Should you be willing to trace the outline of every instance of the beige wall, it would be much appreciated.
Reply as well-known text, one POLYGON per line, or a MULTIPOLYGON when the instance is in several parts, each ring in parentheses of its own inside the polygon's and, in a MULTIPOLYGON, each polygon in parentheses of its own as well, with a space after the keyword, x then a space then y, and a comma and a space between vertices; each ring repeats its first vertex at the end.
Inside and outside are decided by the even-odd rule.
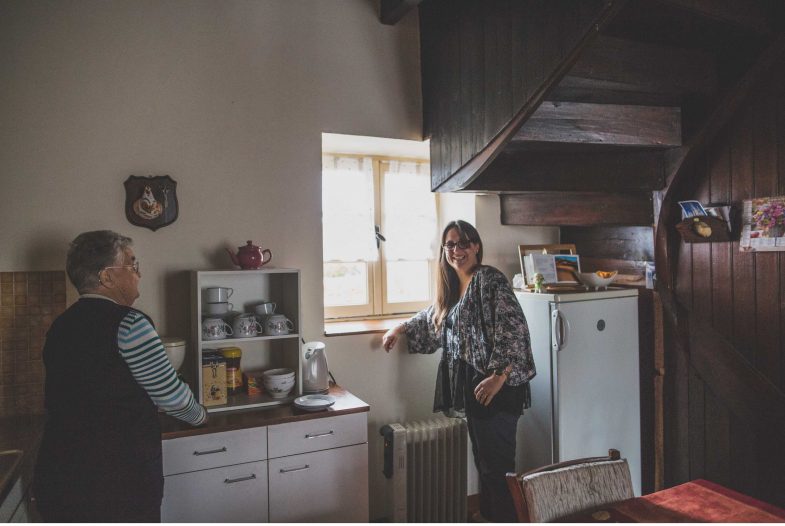
POLYGON ((541 227, 503 226, 500 222, 501 215, 498 195, 478 195, 476 206, 476 226, 483 240, 484 250, 484 263, 497 267, 511 280, 513 275, 521 272, 518 251, 518 244, 542 244, 557 243, 559 239, 559 227, 541 227))
MULTIPOLYGON (((228 268, 229 261, 222 247, 235 247, 250 239, 274 251, 274 265, 302 269, 304 337, 313 340, 322 335, 320 133, 330 132, 410 139, 421 139, 418 27, 415 12, 393 27, 378 24, 378 2, 363 0, 253 0, 84 0, 69 2, 6 0, 0 4, 0 106, 0 271, 63 269, 67 243, 81 231, 108 228, 133 236, 142 267, 141 297, 137 306, 152 316, 163 334, 188 335, 188 269, 228 268), (175 224, 154 232, 130 225, 125 218, 123 181, 130 175, 169 174, 177 181, 181 215, 175 224)), ((384 517, 387 511, 378 428, 385 423, 429 416, 438 356, 408 356, 399 348, 387 355, 380 349, 380 335, 328 338, 329 364, 339 382, 372 405, 369 421, 371 496, 371 518, 384 517)), ((480 197, 475 220, 485 240, 487 263, 500 265, 507 275, 508 261, 518 261, 511 244, 521 242, 518 228, 498 226, 498 213, 480 197)))

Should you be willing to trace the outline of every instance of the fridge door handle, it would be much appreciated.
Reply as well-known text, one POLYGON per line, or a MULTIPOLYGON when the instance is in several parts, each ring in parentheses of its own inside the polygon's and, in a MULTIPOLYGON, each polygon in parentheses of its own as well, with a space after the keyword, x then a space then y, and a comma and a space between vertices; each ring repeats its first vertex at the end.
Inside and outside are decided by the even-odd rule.
POLYGON ((566 346, 567 342, 568 325, 565 318, 557 308, 551 312, 552 342, 552 349, 555 351, 563 350, 566 346))

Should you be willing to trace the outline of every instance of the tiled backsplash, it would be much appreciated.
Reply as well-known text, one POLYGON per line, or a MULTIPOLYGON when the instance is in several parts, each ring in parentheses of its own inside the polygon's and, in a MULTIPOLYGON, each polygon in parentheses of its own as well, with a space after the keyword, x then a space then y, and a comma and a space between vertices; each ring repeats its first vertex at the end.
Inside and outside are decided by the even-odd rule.
POLYGON ((46 333, 53 319, 63 312, 66 306, 65 275, 63 271, 43 272, 0 272, 0 416, 43 413, 44 371, 42 359, 42 350, 46 333))

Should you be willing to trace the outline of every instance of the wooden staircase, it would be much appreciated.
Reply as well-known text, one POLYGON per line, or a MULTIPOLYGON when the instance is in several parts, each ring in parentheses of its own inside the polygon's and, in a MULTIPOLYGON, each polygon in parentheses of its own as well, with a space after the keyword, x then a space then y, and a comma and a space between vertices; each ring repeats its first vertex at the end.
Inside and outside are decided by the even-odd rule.
MULTIPOLYGON (((642 303, 652 320, 662 303, 665 349, 668 377, 660 355, 654 360, 654 332, 641 335, 642 381, 659 389, 657 394, 642 392, 642 406, 651 409, 665 388, 670 462, 664 479, 669 485, 688 479, 693 461, 700 465, 700 437, 684 436, 692 418, 701 419, 699 398, 685 389, 711 392, 726 421, 739 421, 758 434, 759 444, 785 470, 785 458, 778 444, 785 435, 782 387, 773 385, 726 337, 690 309, 689 298, 676 298, 677 264, 683 246, 673 225, 680 219, 677 200, 694 198, 707 149, 737 114, 785 63, 784 2, 775 0, 426 0, 420 4, 424 121, 425 135, 431 139, 432 190, 440 192, 466 191, 499 193, 503 224, 561 226, 561 241, 577 244, 583 270, 618 268, 622 273, 640 271, 644 261, 656 260, 659 285, 655 295, 641 290, 642 303)), ((748 489, 762 499, 784 505, 782 470, 759 458, 748 489)), ((655 451, 653 422, 642 421, 643 451, 655 451)), ((664 482, 661 472, 643 482, 649 489, 664 482)), ((716 452, 715 461, 733 463, 733 459, 716 452)), ((732 298, 747 307, 750 301, 737 295, 732 298)), ((731 264, 729 279, 742 270, 731 264)), ((727 289, 722 284, 703 285, 727 289)))
POLYGON ((733 95, 733 90, 778 37, 775 21, 781 20, 779 2, 768 0, 725 2, 702 0, 662 0, 448 1, 430 0, 420 5, 425 128, 432 141, 432 186, 435 191, 497 192, 501 195, 503 224, 594 225, 652 225, 655 211, 652 192, 663 190, 672 178, 687 145, 691 147, 712 118, 733 95))

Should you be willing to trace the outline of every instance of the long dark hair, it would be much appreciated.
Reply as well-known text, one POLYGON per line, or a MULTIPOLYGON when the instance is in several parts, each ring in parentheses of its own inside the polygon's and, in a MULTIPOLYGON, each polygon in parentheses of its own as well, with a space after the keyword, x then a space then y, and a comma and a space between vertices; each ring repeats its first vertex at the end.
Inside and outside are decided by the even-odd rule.
POLYGON ((477 266, 481 265, 483 254, 483 246, 478 232, 474 226, 464 220, 454 220, 447 224, 443 231, 441 238, 439 261, 439 277, 437 281, 436 294, 432 320, 437 330, 441 329, 441 324, 452 306, 460 299, 460 283, 456 271, 447 263, 444 245, 447 234, 451 229, 456 229, 462 242, 470 242, 480 245, 476 256, 477 260, 477 266))

